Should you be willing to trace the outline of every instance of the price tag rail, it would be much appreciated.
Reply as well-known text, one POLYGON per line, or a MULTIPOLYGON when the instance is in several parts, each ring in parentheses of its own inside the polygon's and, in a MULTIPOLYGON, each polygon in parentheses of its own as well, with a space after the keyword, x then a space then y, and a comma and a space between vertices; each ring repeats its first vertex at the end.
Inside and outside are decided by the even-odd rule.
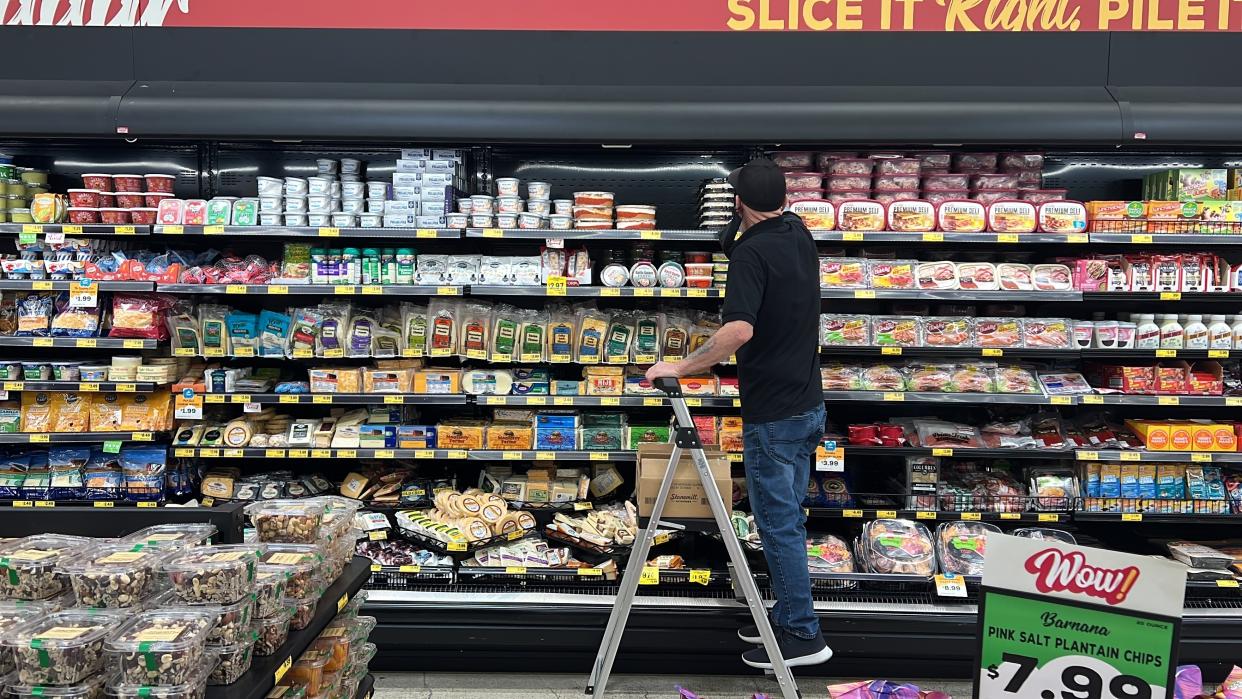
POLYGON ((467 405, 471 397, 465 394, 406 394, 372 393, 295 394, 257 393, 241 394, 219 393, 203 393, 206 404, 219 403, 237 403, 240 399, 233 396, 243 396, 250 399, 242 402, 266 404, 308 404, 345 405, 406 404, 433 405, 467 405))
POLYGON ((158 385, 153 382, 107 382, 61 381, 2 381, 0 385, 0 389, 12 392, 31 391, 97 392, 118 392, 118 387, 123 388, 123 392, 144 393, 151 393, 155 391, 158 385))
POLYGON ((904 289, 872 289, 826 288, 821 290, 821 299, 869 299, 892 300, 919 300, 1017 302, 1079 302, 1083 300, 1084 294, 1078 291, 979 291, 904 289))
MULTIPOLYGON (((0 281, 0 290, 28 290, 43 291, 47 290, 68 291, 73 282, 68 280, 21 280, 5 279, 0 281)), ((132 281, 93 281, 100 291, 152 292, 155 286, 154 282, 132 281)))
POLYGON ((180 226, 156 225, 151 228, 151 234, 156 235, 207 236, 219 235, 231 238, 239 236, 272 238, 277 237, 298 237, 323 238, 334 237, 411 240, 428 238, 445 239, 460 239, 463 231, 456 229, 377 228, 345 227, 336 228, 328 227, 250 226, 180 226))
POLYGON ((519 585, 526 588, 532 583, 554 583, 558 586, 571 585, 586 585, 597 586, 614 584, 617 576, 605 574, 601 569, 598 574, 580 574, 578 568, 560 568, 515 566, 505 567, 501 566, 491 567, 459 566, 455 581, 467 591, 470 585, 519 585))
MULTIPOLYGON (((936 522, 945 521, 975 521, 1029 523, 1068 523, 1075 514, 1067 511, 1055 512, 1043 512, 1021 510, 1009 512, 983 511, 982 503, 979 511, 918 510, 908 508, 890 509, 869 507, 864 509, 813 507, 809 508, 808 517, 812 519, 854 519, 862 521, 895 517, 899 519, 920 520, 933 529, 936 522)), ((904 499, 909 496, 889 495, 885 497, 904 499)), ((1026 501, 1032 498, 1021 498, 1026 501)))
POLYGON ((606 297, 695 298, 720 298, 724 296, 723 289, 718 287, 699 288, 681 287, 655 287, 651 288, 584 286, 567 286, 562 293, 549 294, 546 286, 536 286, 473 285, 469 286, 469 296, 543 296, 606 297))
POLYGON ((67 348, 128 349, 156 349, 160 344, 157 340, 149 339, 129 339, 105 337, 91 338, 39 337, 26 337, 4 336, 0 338, 0 347, 18 347, 27 348, 44 347, 67 348))
POLYGON ((1069 243, 1087 243, 1086 239, 1057 234, 1029 233, 1016 234, 1016 240, 998 238, 1003 234, 992 232, 965 233, 957 232, 920 232, 874 231, 856 232, 836 230, 832 231, 812 231, 813 239, 822 242, 863 242, 868 243, 919 242, 972 243, 995 245, 999 242, 1010 244, 1047 244, 1063 245, 1069 243))
POLYGON ((718 241, 719 231, 696 229, 648 231, 634 230, 594 230, 510 229, 466 228, 464 237, 471 238, 541 239, 556 238, 579 240, 651 240, 674 241, 718 241))
POLYGON ((102 224, 42 224, 0 223, 0 234, 19 234, 23 233, 40 235, 48 233, 63 233, 67 235, 77 235, 90 237, 111 236, 145 236, 151 234, 151 227, 146 225, 102 224))
POLYGON ((57 433, 0 433, 0 444, 54 444, 77 443, 101 443, 107 441, 140 442, 148 442, 159 441, 167 437, 167 432, 137 432, 125 431, 123 432, 79 432, 57 433))
POLYGON ((350 295, 365 296, 369 295, 392 296, 458 296, 463 294, 463 286, 411 285, 407 284, 367 285, 303 284, 268 284, 246 285, 218 284, 161 284, 155 290, 160 292, 179 295, 194 294, 263 295, 350 295))
POLYGON ((410 590, 426 584, 438 585, 451 584, 455 581, 455 569, 451 566, 431 566, 411 565, 393 566, 372 564, 370 568, 370 577, 365 587, 370 590, 410 590))

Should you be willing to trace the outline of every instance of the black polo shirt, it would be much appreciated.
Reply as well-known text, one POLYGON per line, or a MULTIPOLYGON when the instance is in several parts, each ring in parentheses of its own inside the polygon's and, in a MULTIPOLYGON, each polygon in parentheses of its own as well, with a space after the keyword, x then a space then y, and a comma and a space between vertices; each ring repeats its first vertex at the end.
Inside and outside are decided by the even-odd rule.
POLYGON ((726 296, 721 317, 724 322, 739 320, 750 323, 754 329, 752 338, 738 350, 737 355, 743 419, 748 422, 771 422, 802 413, 824 402, 820 373, 818 331, 821 303, 817 247, 811 235, 798 215, 788 213, 756 224, 734 241, 723 241, 730 258, 726 296))

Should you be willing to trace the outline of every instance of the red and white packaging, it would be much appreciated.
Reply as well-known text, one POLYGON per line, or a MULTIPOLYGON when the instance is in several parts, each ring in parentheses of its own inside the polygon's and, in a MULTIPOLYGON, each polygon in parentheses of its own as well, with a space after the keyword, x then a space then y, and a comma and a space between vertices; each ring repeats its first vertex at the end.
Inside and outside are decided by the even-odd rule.
POLYGON ((176 225, 184 223, 185 202, 178 199, 165 199, 160 202, 157 212, 157 219, 159 224, 164 225, 176 225))
POLYGON ((999 233, 1033 233, 1037 227, 1036 207, 1029 202, 1010 200, 1003 200, 992 203, 987 211, 989 229, 999 233))
POLYGON ((1151 259, 1154 286, 1153 291, 1160 292, 1178 292, 1182 290, 1182 262, 1179 255, 1153 255, 1151 259))
POLYGON ((1180 290, 1184 292, 1197 292, 1201 293, 1207 291, 1207 280, 1208 272, 1205 257, 1212 257, 1208 255, 1203 255, 1192 253, 1180 255, 1182 277, 1180 290))
POLYGON ((1038 228, 1041 232, 1058 234, 1081 233, 1087 231, 1087 214, 1085 206, 1081 202, 1060 200, 1047 201, 1039 205, 1037 210, 1038 228))
POLYGON ((1155 281, 1152 260, 1146 255, 1124 255, 1122 259, 1122 268, 1125 274, 1128 290, 1135 292, 1150 292, 1155 291, 1155 281))
POLYGON ((1001 290, 1010 291, 1030 291, 1034 289, 1032 278, 1032 270, 1028 265, 1015 263, 999 263, 997 267, 997 273, 1001 290))
POLYGON ((986 226, 986 213, 984 205, 977 201, 963 200, 952 200, 941 203, 937 208, 937 223, 940 230, 946 232, 982 232, 986 226))
POLYGON ((184 212, 184 225, 205 225, 207 205, 207 201, 200 199, 191 199, 185 201, 184 212))
POLYGON ((1106 260, 1095 258, 1087 258, 1074 260, 1073 287, 1084 292, 1096 292, 1105 291, 1108 277, 1108 265, 1106 260))

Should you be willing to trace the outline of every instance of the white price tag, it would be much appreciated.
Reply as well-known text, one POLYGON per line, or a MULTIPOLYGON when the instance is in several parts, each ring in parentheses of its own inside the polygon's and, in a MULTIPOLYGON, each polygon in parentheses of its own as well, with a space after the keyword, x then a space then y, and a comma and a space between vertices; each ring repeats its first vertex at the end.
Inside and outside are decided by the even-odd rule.
POLYGON ((196 394, 192 388, 187 388, 174 395, 175 418, 185 420, 203 420, 203 414, 204 396, 201 394, 196 394))
POLYGON ((963 577, 950 573, 940 574, 935 576, 936 591, 938 596, 945 597, 950 597, 965 598, 967 594, 966 586, 963 577))
POLYGON ((253 402, 249 402, 244 405, 244 413, 258 413, 262 412, 262 404, 253 402))
POLYGON ((565 244, 564 238, 546 238, 546 247, 550 249, 563 249, 565 244))
POLYGON ((98 285, 94 280, 88 279, 80 279, 72 282, 70 285, 69 308, 95 308, 98 304, 98 285))
POLYGON ((50 232, 46 234, 45 239, 48 244, 58 245, 64 243, 65 239, 65 232, 50 232))
POLYGON ((823 440, 816 449, 816 470, 823 472, 843 472, 845 465, 845 456, 843 447, 834 440, 823 440))

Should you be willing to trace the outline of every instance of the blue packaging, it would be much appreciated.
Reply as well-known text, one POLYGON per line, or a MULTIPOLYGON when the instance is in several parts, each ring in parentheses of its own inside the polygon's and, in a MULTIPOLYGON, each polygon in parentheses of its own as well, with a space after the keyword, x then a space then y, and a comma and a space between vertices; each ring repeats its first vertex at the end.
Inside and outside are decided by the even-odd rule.
POLYGON ((90 461, 84 470, 84 497, 89 500, 117 500, 121 498, 123 487, 123 477, 119 455, 103 453, 101 447, 92 447, 90 461))
POLYGON ((536 415, 535 440, 535 450, 577 450, 578 417, 576 413, 540 413, 536 415))
POLYGON ((50 477, 48 498, 52 500, 72 500, 81 499, 84 494, 84 469, 90 461, 91 451, 89 447, 62 447, 49 450, 49 461, 50 477))
POLYGON ((47 500, 50 475, 48 464, 48 455, 46 451, 31 452, 30 459, 30 467, 21 488, 21 497, 25 499, 38 500, 47 500))
POLYGON ((18 499, 22 497, 21 488, 29 471, 31 456, 29 452, 19 452, 5 457, 0 465, 0 498, 11 499, 18 499))
POLYGON ((134 447, 121 450, 120 460, 124 482, 124 499, 131 501, 159 501, 163 499, 165 488, 165 477, 167 466, 167 450, 163 447, 134 447))

